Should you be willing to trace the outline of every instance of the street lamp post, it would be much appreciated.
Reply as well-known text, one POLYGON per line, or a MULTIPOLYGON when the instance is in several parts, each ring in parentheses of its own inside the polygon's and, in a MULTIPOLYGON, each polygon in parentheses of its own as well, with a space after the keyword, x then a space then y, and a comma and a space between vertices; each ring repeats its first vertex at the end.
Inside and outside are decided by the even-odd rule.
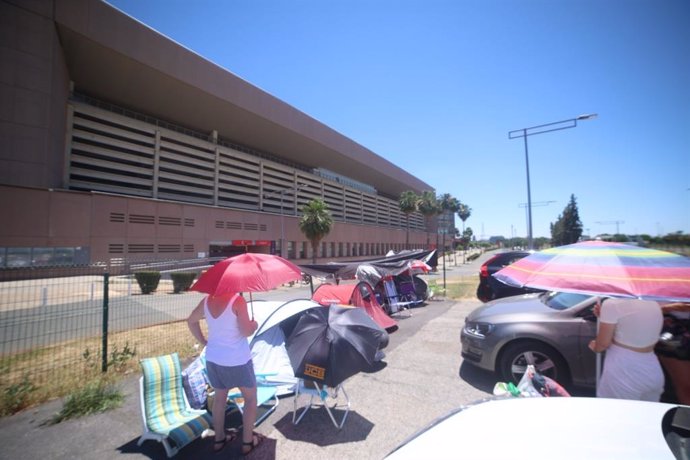
POLYGON ((284 199, 284 195, 289 192, 293 192, 296 194, 306 184, 298 184, 297 187, 290 187, 272 192, 264 195, 266 197, 273 197, 280 194, 280 223, 281 227, 280 240, 280 257, 285 258, 284 249, 284 214, 283 209, 284 199))
POLYGON ((528 231, 528 249, 533 249, 532 205, 531 198, 529 163, 528 148, 528 136, 577 127, 577 121, 592 119, 597 117, 596 113, 592 114, 584 114, 574 118, 535 126, 512 131, 509 132, 509 139, 524 138, 526 172, 527 190, 528 231))
MULTIPOLYGON (((531 203, 531 207, 543 206, 547 206, 552 203, 553 203, 557 202, 553 200, 549 200, 547 201, 533 202, 531 203)), ((528 203, 519 203, 518 205, 519 207, 523 207, 525 208, 526 216, 526 224, 529 228, 530 217, 528 217, 528 203)), ((534 248, 530 248, 528 249, 532 249, 534 248)))

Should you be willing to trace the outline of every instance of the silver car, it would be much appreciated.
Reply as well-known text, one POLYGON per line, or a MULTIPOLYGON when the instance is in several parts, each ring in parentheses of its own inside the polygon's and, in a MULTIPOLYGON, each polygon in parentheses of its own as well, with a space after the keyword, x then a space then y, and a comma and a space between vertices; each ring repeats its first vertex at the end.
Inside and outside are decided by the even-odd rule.
POLYGON ((465 325, 461 333, 462 355, 465 361, 484 369, 496 372, 503 381, 518 384, 528 364, 533 364, 539 372, 550 377, 565 387, 595 387, 595 355, 588 347, 588 343, 596 336, 596 318, 592 311, 596 298, 587 295, 558 292, 546 292, 503 298, 487 303, 471 312, 466 319, 465 325))

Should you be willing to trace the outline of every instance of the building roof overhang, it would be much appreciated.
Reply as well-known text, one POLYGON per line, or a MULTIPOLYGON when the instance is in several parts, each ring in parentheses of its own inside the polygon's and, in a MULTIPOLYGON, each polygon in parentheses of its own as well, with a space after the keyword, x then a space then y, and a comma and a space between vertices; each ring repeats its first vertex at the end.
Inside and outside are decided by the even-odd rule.
POLYGON ((274 155, 311 168, 324 168, 373 186, 382 193, 396 198, 406 189, 419 193, 432 187, 396 165, 320 122, 177 43, 113 7, 99 0, 75 0, 55 3, 55 20, 69 75, 78 91, 114 104, 202 132, 217 131, 219 135, 238 144, 274 155))

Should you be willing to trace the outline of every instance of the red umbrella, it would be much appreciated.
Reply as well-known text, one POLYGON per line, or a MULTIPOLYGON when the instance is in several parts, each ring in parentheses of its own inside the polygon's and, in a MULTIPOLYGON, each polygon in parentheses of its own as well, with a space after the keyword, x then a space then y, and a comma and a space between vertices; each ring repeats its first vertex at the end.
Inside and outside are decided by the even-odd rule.
POLYGON ((274 255, 255 253, 246 253, 228 258, 218 263, 201 275, 190 290, 206 293, 214 296, 226 293, 249 292, 251 301, 251 293, 270 290, 284 283, 300 279, 302 275, 301 268, 281 257, 274 255))

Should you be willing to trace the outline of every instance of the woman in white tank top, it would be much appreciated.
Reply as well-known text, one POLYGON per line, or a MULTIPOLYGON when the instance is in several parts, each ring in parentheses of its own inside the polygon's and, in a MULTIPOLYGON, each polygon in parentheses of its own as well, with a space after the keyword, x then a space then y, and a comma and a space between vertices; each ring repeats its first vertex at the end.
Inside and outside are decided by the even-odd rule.
POLYGON ((253 432, 257 411, 257 393, 256 380, 247 337, 253 334, 258 326, 256 321, 249 318, 246 301, 238 292, 205 297, 191 313, 187 321, 192 334, 201 345, 206 347, 206 365, 208 378, 215 392, 212 410, 213 422, 215 434, 214 451, 218 452, 234 439, 234 435, 225 434, 225 413, 228 392, 231 388, 238 387, 244 399, 242 446, 242 451, 245 455, 255 448, 264 439, 259 434, 253 432), (204 335, 200 326, 200 321, 205 318, 208 326, 208 339, 204 335))
POLYGON ((597 397, 654 401, 659 401, 664 387, 664 376, 659 361, 654 352, 654 345, 658 342, 663 322, 661 307, 657 302, 634 299, 610 298, 595 307, 594 312, 599 318, 599 329, 596 339, 590 342, 589 346, 595 353, 606 351, 603 371, 597 389, 597 397))

